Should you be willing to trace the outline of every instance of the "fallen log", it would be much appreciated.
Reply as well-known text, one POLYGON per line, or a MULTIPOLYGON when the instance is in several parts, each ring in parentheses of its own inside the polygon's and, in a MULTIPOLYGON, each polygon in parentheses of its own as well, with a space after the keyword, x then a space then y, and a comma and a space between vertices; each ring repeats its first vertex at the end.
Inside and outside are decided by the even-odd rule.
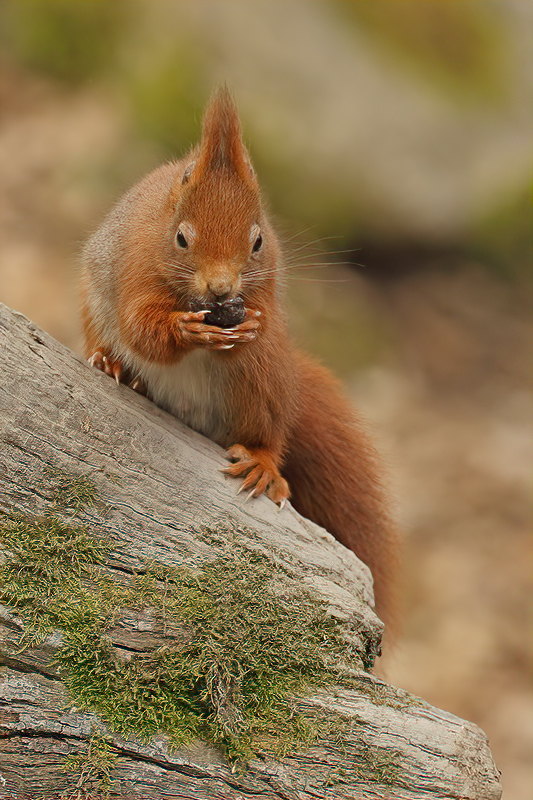
POLYGON ((224 462, 222 450, 127 388, 96 371, 19 314, 0 305, 0 603, 0 799, 5 800, 90 800, 94 798, 222 800, 324 800, 388 798, 399 800, 498 800, 502 788, 482 730, 374 677, 370 671, 379 651, 382 626, 373 611, 370 573, 360 561, 322 529, 287 508, 280 512, 264 497, 248 503, 219 471, 224 462))

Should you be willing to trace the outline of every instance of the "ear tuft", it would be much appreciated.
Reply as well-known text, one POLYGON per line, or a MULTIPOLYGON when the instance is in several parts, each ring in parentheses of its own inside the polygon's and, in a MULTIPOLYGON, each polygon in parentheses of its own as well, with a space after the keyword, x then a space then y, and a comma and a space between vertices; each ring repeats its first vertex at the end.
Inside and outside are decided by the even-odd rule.
POLYGON ((194 168, 194 178, 198 178, 206 173, 223 169, 234 171, 247 181, 253 181, 253 172, 248 155, 243 143, 241 126, 236 104, 226 85, 217 90, 211 97, 204 116, 202 138, 200 145, 199 155, 194 168))

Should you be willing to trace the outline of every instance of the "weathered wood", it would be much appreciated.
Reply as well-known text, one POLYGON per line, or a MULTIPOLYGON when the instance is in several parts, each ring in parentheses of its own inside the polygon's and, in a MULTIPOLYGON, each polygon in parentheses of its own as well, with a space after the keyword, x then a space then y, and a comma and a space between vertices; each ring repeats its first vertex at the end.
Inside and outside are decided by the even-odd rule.
MULTIPOLYGON (((151 562, 196 568, 241 545, 269 556, 291 576, 327 602, 330 615, 344 622, 353 650, 368 660, 378 648, 382 626, 372 611, 371 581, 367 568, 323 530, 289 509, 280 512, 264 497, 249 503, 235 494, 236 484, 222 476, 223 454, 219 448, 134 393, 94 370, 19 314, 0 305, 0 513, 15 510, 43 514, 51 507, 51 481, 45 469, 92 476, 105 509, 80 509, 79 518, 89 529, 111 538, 115 545, 106 562, 106 574, 119 584, 151 562)), ((85 752, 94 732, 109 735, 115 755, 110 796, 146 800, 170 798, 298 800, 351 798, 405 800, 497 800, 502 792, 484 734, 476 726, 434 708, 362 671, 354 673, 352 688, 330 687, 293 701, 302 714, 324 720, 323 732, 312 745, 278 758, 259 751, 244 771, 235 771, 217 749, 199 741, 172 751, 162 734, 145 743, 113 734, 96 714, 74 708, 53 659, 62 643, 59 631, 31 647, 21 650, 19 639, 24 626, 15 608, 1 607, 0 612, 0 649, 4 666, 0 675, 0 794, 1 800, 52 800, 61 796, 92 797, 84 787, 77 796, 73 778, 64 770, 66 757, 85 752), (341 720, 340 728, 327 722, 341 720)), ((123 608, 107 632, 119 660, 159 648, 180 634, 151 609, 123 608)))

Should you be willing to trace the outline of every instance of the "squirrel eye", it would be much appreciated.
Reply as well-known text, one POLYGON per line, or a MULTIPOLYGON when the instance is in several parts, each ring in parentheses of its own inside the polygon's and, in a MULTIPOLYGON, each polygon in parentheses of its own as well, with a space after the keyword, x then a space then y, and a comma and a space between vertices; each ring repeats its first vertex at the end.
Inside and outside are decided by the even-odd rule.
POLYGON ((263 239, 260 233, 255 240, 255 241, 253 245, 252 252, 254 253, 258 252, 261 248, 263 243, 263 239))
POLYGON ((176 235, 176 241, 179 247, 185 249, 189 246, 186 239, 182 231, 178 228, 176 235))

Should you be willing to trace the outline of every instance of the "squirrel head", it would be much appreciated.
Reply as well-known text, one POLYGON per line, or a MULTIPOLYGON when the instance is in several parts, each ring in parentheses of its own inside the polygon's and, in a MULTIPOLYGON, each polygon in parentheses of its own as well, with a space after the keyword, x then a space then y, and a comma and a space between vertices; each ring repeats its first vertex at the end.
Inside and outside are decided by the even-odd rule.
POLYGON ((185 161, 172 190, 171 196, 173 211, 173 259, 177 268, 176 275, 182 287, 185 281, 189 295, 194 299, 208 301, 229 299, 241 294, 246 300, 254 290, 272 278, 278 256, 276 240, 262 207, 259 187, 246 149, 243 143, 240 120, 234 100, 226 87, 221 87, 212 97, 205 112, 201 141, 185 161))

